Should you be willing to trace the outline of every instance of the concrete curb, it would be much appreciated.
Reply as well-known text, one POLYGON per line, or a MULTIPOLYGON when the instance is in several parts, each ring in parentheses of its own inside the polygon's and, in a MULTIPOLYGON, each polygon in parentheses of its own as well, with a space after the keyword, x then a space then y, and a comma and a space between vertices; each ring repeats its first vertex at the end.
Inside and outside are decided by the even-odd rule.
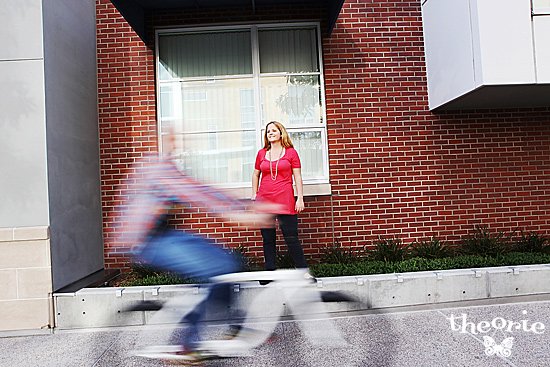
MULTIPOLYGON (((326 303, 326 311, 331 312, 344 312, 407 306, 478 300, 505 297, 550 293, 550 264, 514 266, 418 272, 408 273, 319 278, 317 283, 309 285, 323 291, 338 291, 356 300, 356 302, 340 302, 326 303)), ((169 285, 165 286, 131 287, 123 288, 85 288, 75 292, 54 294, 55 326, 59 330, 70 329, 120 326, 134 326, 155 323, 151 318, 155 311, 144 311, 124 312, 124 310, 143 301, 166 301, 176 297, 190 304, 196 301, 198 297, 204 297, 204 289, 196 285, 169 285)), ((234 288, 237 304, 248 304, 265 288, 256 282, 249 282, 234 288)), ((207 319, 214 320, 232 316, 230 309, 226 315, 208 314, 207 319)), ((293 313, 284 305, 283 316, 289 316, 293 313)), ((271 298, 268 302, 277 302, 271 298)))

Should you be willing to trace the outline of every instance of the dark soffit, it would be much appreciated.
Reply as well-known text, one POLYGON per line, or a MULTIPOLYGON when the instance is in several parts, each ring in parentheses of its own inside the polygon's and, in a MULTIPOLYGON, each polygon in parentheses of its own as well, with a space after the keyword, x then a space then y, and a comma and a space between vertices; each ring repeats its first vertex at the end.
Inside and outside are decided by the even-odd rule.
POLYGON ((550 84, 517 84, 515 85, 486 85, 468 93, 432 110, 434 112, 481 109, 508 108, 521 108, 544 107, 550 107, 550 84))
POLYGON ((272 7, 294 5, 310 5, 315 6, 322 5, 327 7, 328 25, 328 34, 330 35, 334 27, 339 14, 345 0, 110 0, 113 4, 143 41, 147 44, 146 31, 146 15, 151 12, 173 10, 192 10, 226 8, 251 8, 254 12, 256 8, 265 7, 272 7))

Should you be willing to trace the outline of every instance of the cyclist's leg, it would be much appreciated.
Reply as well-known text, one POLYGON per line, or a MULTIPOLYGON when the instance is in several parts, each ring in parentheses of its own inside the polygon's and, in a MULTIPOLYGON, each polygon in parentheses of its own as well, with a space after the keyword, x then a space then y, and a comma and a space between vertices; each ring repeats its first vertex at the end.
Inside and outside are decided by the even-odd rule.
MULTIPOLYGON (((156 268, 172 271, 182 276, 204 279, 219 275, 235 272, 239 270, 238 263, 227 252, 220 248, 213 242, 203 237, 173 230, 165 232, 162 236, 158 236, 152 239, 140 254, 138 259, 156 268)), ((205 310, 205 304, 214 307, 221 307, 227 309, 231 302, 230 284, 218 284, 211 287, 209 294, 206 300, 185 316, 183 321, 187 322, 190 326, 181 344, 188 344, 198 335, 200 323, 205 310)))
POLYGON ((167 231, 164 235, 153 238, 140 254, 139 258, 152 266, 173 271, 183 276, 193 277, 205 279, 218 275, 225 274, 238 271, 238 265, 234 259, 224 250, 220 248, 212 241, 200 236, 178 231, 167 231))

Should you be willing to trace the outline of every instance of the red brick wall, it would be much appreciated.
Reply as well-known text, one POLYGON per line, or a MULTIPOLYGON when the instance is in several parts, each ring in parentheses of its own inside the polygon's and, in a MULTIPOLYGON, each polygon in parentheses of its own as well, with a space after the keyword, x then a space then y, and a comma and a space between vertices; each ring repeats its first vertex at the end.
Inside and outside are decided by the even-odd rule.
POLYGON ((326 78, 329 148, 336 237, 355 238, 361 243, 380 236, 401 236, 406 242, 435 233, 451 241, 459 239, 476 224, 487 224, 491 229, 510 231, 518 227, 528 230, 550 232, 550 112, 549 108, 507 109, 433 114, 428 111, 426 73, 423 46, 420 1, 346 1, 332 37, 324 41, 325 73, 326 78))
POLYGON ((126 171, 129 165, 145 153, 157 149, 155 109, 154 53, 147 48, 114 7, 109 0, 96 0, 96 6, 99 121, 102 194, 103 206, 103 226, 105 242, 105 267, 122 267, 126 261, 111 252, 115 218, 117 214, 115 208, 120 204, 118 196, 121 183, 126 177, 126 171))
MULTIPOLYGON (((420 1, 347 1, 344 5, 331 38, 324 36, 323 42, 330 168, 332 196, 306 198, 306 211, 300 215, 300 235, 306 253, 316 255, 321 247, 337 238, 344 244, 361 246, 378 237, 399 236, 407 242, 434 234, 451 241, 457 240, 477 224, 487 224, 491 229, 511 231, 517 227, 550 233, 550 110, 546 108, 483 110, 433 114, 428 110, 425 63, 423 49, 420 1)), ((146 47, 107 0, 97 0, 100 129, 104 216, 106 252, 114 245, 111 240, 116 212, 117 188, 128 165, 144 152, 156 150, 154 52, 146 47)), ((248 11, 159 13, 148 21, 151 26, 177 26, 202 23, 277 21, 283 19, 304 20, 321 19, 325 29, 323 9, 302 9, 298 12, 258 8, 255 15, 248 11)), ((253 255, 261 256, 261 239, 258 231, 239 231, 197 209, 190 210, 176 209, 172 223, 181 228, 192 228, 234 246, 244 243, 253 255)), ((105 266, 117 268, 124 259, 107 253, 105 266)))

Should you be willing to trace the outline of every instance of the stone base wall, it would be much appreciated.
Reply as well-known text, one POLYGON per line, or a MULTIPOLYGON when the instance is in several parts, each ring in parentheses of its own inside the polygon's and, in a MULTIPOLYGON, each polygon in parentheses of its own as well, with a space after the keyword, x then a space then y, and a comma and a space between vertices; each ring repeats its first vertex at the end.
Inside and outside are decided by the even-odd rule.
POLYGON ((45 226, 33 227, 0 228, 0 311, 0 331, 25 330, 33 330, 53 327, 52 281, 49 227, 45 226))

